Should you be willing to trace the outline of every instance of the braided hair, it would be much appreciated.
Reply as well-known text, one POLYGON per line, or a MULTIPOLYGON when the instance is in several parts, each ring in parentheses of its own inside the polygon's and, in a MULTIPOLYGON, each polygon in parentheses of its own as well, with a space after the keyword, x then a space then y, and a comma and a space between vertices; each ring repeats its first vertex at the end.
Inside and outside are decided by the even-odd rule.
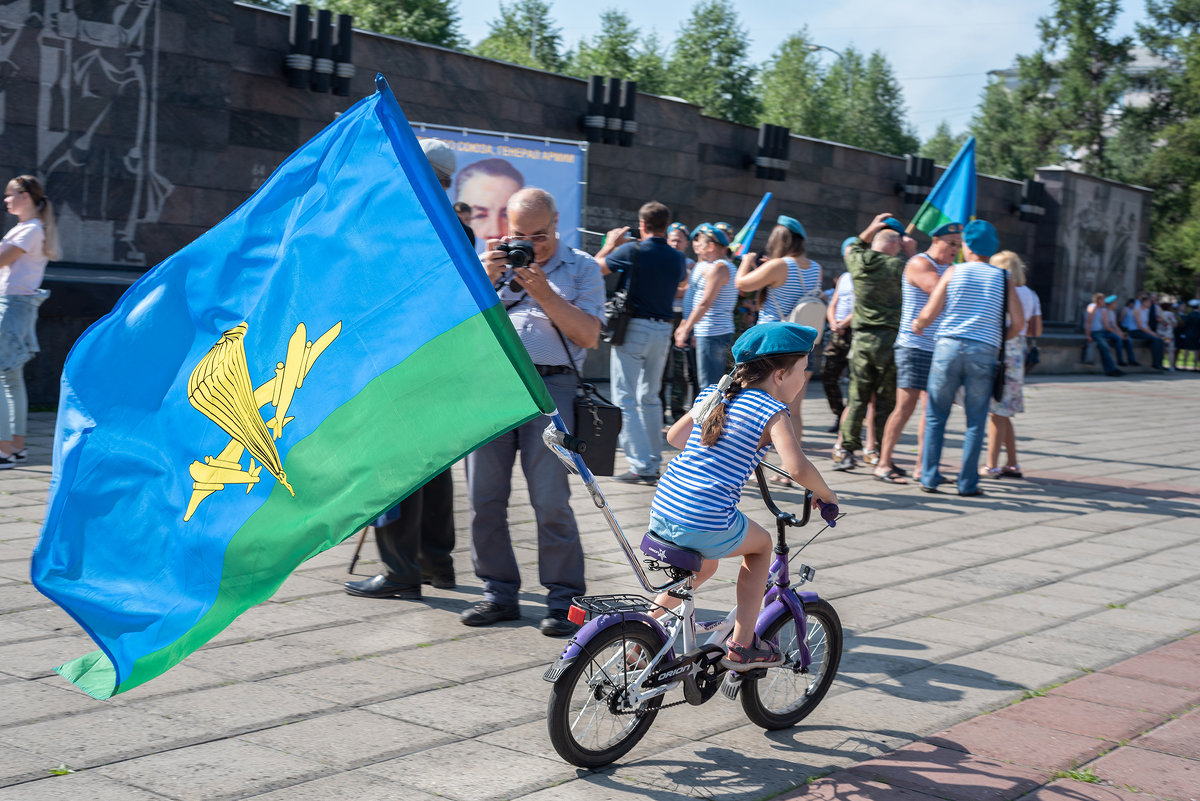
POLYGON ((701 431, 701 446, 710 447, 718 442, 724 431, 728 406, 742 390, 762 382, 776 370, 790 370, 800 358, 807 354, 795 353, 763 357, 736 365, 730 376, 731 381, 724 393, 724 399, 705 417, 701 431))

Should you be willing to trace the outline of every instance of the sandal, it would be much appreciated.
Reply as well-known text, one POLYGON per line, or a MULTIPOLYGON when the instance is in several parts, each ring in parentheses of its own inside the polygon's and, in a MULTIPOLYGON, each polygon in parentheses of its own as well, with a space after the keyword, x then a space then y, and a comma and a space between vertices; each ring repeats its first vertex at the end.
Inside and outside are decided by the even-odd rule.
POLYGON ((991 468, 986 467, 980 468, 979 473, 980 477, 992 479, 999 479, 1002 475, 1002 469, 999 467, 993 467, 991 468))
POLYGON ((640 645, 634 644, 626 647, 625 652, 625 662, 627 670, 642 670, 648 667, 651 662, 640 645))
POLYGON ((869 465, 873 466, 879 464, 880 452, 876 449, 869 449, 864 454, 864 462, 869 465))
POLYGON ((1000 469, 1000 477, 1003 477, 1019 479, 1023 479, 1023 474, 1020 469, 1019 465, 1015 465, 1011 466, 1005 466, 1000 469))
POLYGON ((783 664, 784 659, 777 647, 770 643, 765 643, 755 634, 754 639, 754 646, 748 647, 735 642, 731 639, 726 641, 727 654, 722 660, 721 665, 730 671, 742 672, 760 668, 776 667, 783 664))
POLYGON ((907 484, 908 482, 904 478, 904 474, 893 466, 886 474, 873 473, 874 479, 891 484, 907 484))
POLYGON ((793 487, 795 486, 789 478, 773 473, 772 473, 768 480, 770 483, 786 487, 793 487))

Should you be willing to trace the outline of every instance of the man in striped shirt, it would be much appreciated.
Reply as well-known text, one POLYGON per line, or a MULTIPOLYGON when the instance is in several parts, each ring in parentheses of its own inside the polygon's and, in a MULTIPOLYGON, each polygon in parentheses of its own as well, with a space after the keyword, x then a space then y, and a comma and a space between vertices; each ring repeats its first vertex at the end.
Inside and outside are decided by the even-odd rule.
POLYGON ((998 237, 992 224, 975 219, 964 227, 962 238, 965 262, 947 268, 910 330, 921 336, 937 320, 938 334, 929 377, 924 446, 920 476, 922 492, 938 493, 939 470, 945 427, 958 387, 963 385, 966 420, 962 461, 957 484, 960 496, 980 496, 978 464, 1001 343, 1023 331, 1025 322, 1021 303, 1006 272, 986 261, 999 250, 998 237), (1008 321, 1005 326, 1003 307, 1007 293, 1008 321))

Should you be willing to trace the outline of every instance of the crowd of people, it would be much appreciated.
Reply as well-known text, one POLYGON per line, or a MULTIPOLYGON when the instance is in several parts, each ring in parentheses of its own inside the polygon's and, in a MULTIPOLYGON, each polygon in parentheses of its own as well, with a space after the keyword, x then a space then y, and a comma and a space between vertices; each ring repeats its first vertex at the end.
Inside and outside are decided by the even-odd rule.
POLYGON ((1084 311, 1083 326, 1087 341, 1081 358, 1086 363, 1094 363, 1094 354, 1099 354, 1105 375, 1116 377, 1126 374, 1119 367, 1141 365, 1134 354, 1134 344, 1139 341, 1150 343, 1150 368, 1159 371, 1174 371, 1190 363, 1192 370, 1200 371, 1200 299, 1192 299, 1184 303, 1161 301, 1157 293, 1141 291, 1121 305, 1117 295, 1096 292, 1084 311))

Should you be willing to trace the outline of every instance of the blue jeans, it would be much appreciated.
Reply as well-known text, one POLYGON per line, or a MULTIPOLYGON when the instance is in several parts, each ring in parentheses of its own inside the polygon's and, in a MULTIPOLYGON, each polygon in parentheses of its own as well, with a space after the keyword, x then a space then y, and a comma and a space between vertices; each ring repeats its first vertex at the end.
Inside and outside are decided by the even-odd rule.
POLYGON ((733 339, 733 333, 721 335, 709 336, 696 336, 697 368, 699 385, 701 389, 718 382, 725 373, 733 339))
POLYGON ((1115 348, 1106 332, 1098 330, 1092 332, 1093 343, 1097 352, 1100 356, 1102 363, 1103 369, 1106 374, 1115 371, 1117 368, 1110 348, 1115 348))
POLYGON ((929 378, 921 478, 923 486, 933 487, 940 461, 946 425, 957 389, 963 385, 967 427, 964 435, 962 463, 958 477, 957 487, 960 494, 969 494, 978 490, 978 462, 984 437, 995 371, 997 366, 998 348, 980 341, 943 337, 937 340, 929 378))
MULTIPOLYGON (((1149 341, 1152 353, 1151 367, 1162 367, 1164 347, 1162 339, 1140 330, 1134 331, 1127 331, 1129 347, 1132 352, 1132 344, 1133 340, 1149 341)), ((1132 361, 1132 355, 1129 360, 1132 361)))
POLYGON ((671 347, 672 322, 636 318, 629 321, 624 342, 612 348, 610 356, 610 377, 614 403, 622 410, 622 426, 618 441, 634 473, 644 476, 655 476, 661 471, 663 410, 660 392, 665 364, 671 347))

